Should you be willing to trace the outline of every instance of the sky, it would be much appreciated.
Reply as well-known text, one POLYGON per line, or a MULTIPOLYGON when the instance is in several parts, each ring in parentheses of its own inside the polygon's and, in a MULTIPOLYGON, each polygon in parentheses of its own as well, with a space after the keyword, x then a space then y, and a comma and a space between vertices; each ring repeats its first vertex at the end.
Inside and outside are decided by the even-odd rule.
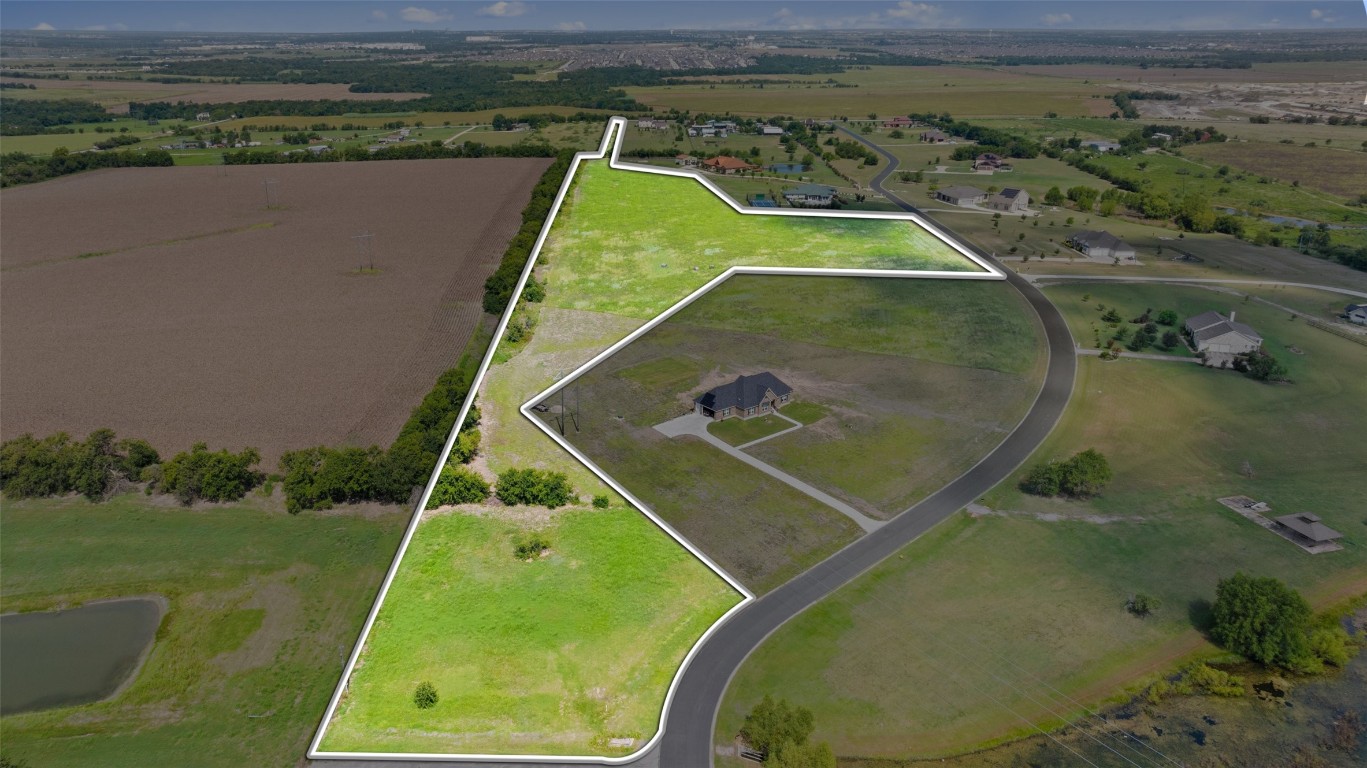
POLYGON ((593 31, 691 29, 776 31, 814 29, 1088 29, 1214 31, 1244 29, 1367 29, 1367 0, 1090 0, 1086 2, 1039 0, 945 0, 941 2, 845 0, 619 0, 592 2, 581 0, 486 0, 482 2, 430 2, 421 0, 67 0, 0 0, 0 28, 25 29, 233 32, 369 32, 421 29, 473 31, 524 30, 593 31))

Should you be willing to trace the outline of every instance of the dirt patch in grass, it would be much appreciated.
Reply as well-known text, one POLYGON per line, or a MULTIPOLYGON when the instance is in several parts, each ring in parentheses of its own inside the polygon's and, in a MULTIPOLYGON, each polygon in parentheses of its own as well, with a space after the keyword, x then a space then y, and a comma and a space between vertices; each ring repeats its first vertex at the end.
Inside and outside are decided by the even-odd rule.
POLYGON ((456 362, 480 320, 483 282, 496 266, 546 160, 479 159, 207 168, 124 169, 80 175, 2 192, 0 339, 5 351, 0 437, 64 430, 80 436, 100 426, 147 439, 164 454, 183 450, 199 440, 216 447, 256 446, 271 471, 282 451, 323 443, 388 444, 439 374, 456 362), (368 229, 379 275, 352 276, 360 255, 353 237, 368 229), (266 209, 266 181, 271 180, 280 206, 266 209))

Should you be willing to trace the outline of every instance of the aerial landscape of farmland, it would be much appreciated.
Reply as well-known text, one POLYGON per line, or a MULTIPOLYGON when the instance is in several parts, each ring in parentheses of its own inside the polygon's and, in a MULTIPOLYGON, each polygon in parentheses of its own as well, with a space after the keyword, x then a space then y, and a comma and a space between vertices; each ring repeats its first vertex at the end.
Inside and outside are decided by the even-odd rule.
POLYGON ((1367 48, 1367 9, 1354 2, 855 0, 832 4, 426 1, 418 3, 3 2, 0 52, 0 768, 191 766, 620 765, 643 768, 1348 767, 1367 763, 1367 452, 1367 48))

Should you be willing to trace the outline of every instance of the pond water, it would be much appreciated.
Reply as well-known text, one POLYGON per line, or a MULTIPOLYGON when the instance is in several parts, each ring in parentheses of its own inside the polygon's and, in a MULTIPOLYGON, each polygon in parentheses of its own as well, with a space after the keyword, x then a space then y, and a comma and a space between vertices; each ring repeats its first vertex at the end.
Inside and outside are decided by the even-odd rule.
MULTIPOLYGON (((1261 219, 1270 223, 1281 225, 1289 225, 1302 228, 1306 226, 1316 227, 1320 223, 1316 221, 1292 217, 1275 215, 1262 215, 1261 219)), ((1248 212, 1226 207, 1218 210, 1231 215, 1250 215, 1248 212)), ((1361 228, 1338 224, 1326 224, 1327 228, 1333 230, 1354 229, 1361 228)))
POLYGON ((114 694, 133 677, 151 647, 166 607, 163 599, 150 597, 103 601, 68 610, 0 615, 0 668, 4 683, 0 688, 0 714, 10 714, 98 701, 114 694))
POLYGON ((802 164, 788 164, 778 163, 769 165, 768 169, 773 172, 783 174, 800 174, 806 172, 806 166, 802 164))

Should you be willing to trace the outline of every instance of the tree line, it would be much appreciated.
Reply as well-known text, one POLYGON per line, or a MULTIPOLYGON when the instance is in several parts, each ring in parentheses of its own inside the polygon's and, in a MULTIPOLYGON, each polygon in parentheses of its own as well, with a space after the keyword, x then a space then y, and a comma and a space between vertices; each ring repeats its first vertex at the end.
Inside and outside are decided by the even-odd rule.
POLYGON ((164 150, 129 150, 71 153, 64 148, 59 148, 47 157, 20 152, 0 154, 0 187, 8 187, 41 181, 88 170, 122 167, 168 167, 175 164, 170 153, 164 150))
MULTIPOLYGON (((0 135, 9 136, 43 134, 63 126, 79 123, 96 123, 113 121, 115 116, 109 114, 97 103, 73 99, 50 100, 38 99, 6 99, 0 119, 0 135)), ((54 132, 70 133, 70 128, 54 132)))

